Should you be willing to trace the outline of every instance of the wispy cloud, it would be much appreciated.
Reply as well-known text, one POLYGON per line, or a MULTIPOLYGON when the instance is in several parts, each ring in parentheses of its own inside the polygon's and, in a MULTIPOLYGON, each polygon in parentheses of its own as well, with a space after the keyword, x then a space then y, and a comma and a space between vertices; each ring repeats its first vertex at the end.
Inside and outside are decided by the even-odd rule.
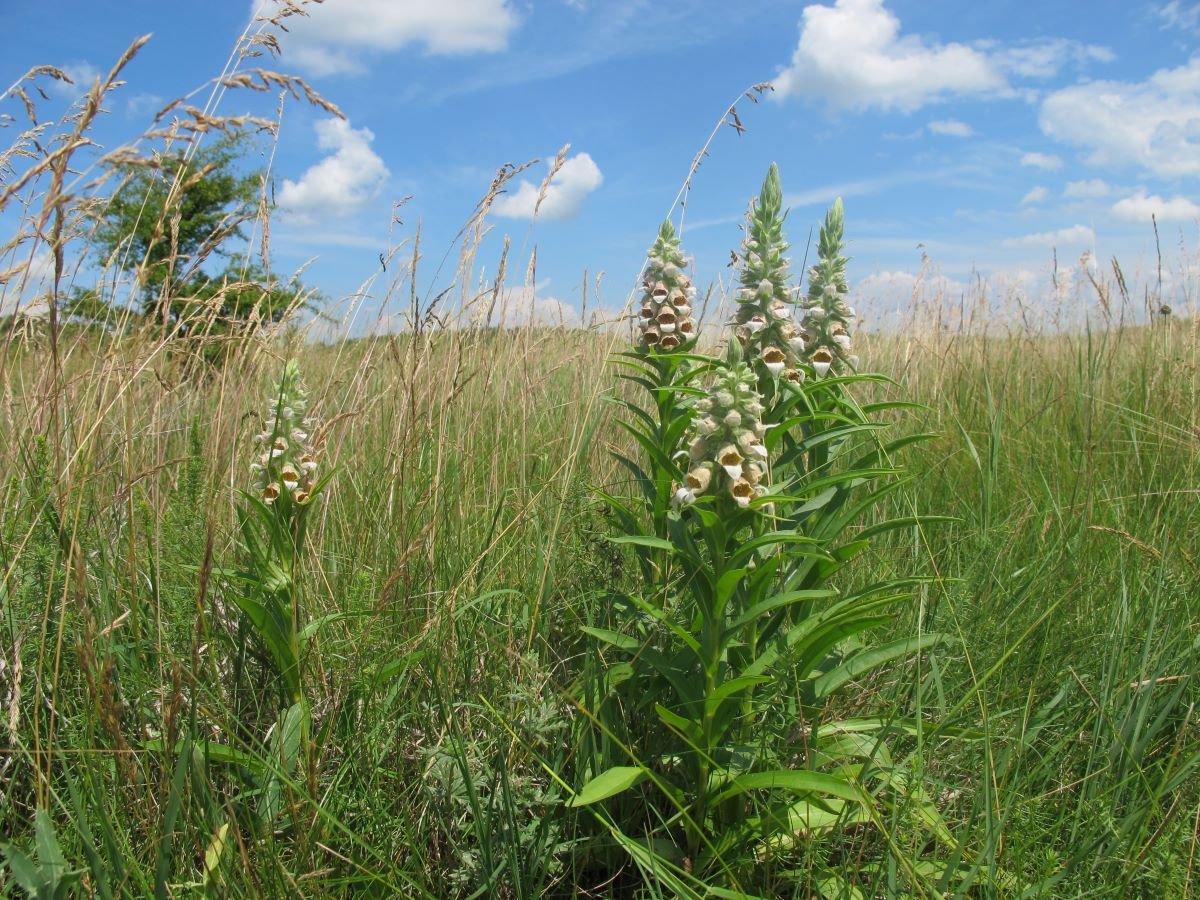
POLYGON ((1027 152, 1022 155, 1020 162, 1022 166, 1034 167, 1048 171, 1056 171, 1062 168, 1063 164, 1063 160, 1059 156, 1040 152, 1027 152))
POLYGON ((1092 228, 1081 224, 1052 231, 1028 234, 1003 240, 1000 245, 1008 248, 1042 246, 1046 247, 1057 246, 1090 246, 1094 241, 1094 232, 1092 228))
POLYGON ((1067 182, 1063 191, 1064 197, 1080 199, 1087 198, 1095 198, 1107 196, 1111 191, 1109 184, 1104 180, 1098 178, 1092 179, 1079 180, 1067 182))
POLYGON ((1045 200, 1049 193, 1048 189, 1043 186, 1035 186, 1024 195, 1020 202, 1022 206, 1033 205, 1045 200))
POLYGON ((964 122, 954 119, 932 120, 928 125, 929 130, 934 134, 955 137, 964 138, 972 136, 974 132, 970 125, 964 122))

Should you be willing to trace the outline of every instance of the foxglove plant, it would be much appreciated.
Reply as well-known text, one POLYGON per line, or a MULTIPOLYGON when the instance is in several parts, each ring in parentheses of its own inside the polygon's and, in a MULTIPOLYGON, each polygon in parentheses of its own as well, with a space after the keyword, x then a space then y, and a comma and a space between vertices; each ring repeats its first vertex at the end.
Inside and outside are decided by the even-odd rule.
MULTIPOLYGON (((906 440, 880 445, 876 425, 840 393, 845 382, 868 377, 803 378, 806 366, 824 376, 825 339, 840 351, 851 314, 845 307, 840 205, 832 210, 822 235, 820 278, 808 318, 828 323, 816 334, 804 334, 795 320, 787 274, 778 171, 772 166, 747 226, 737 317, 725 361, 688 354, 686 368, 663 368, 660 344, 621 357, 655 401, 655 414, 623 400, 632 420, 623 424, 645 453, 645 463, 618 454, 643 489, 633 499, 603 495, 623 531, 613 542, 637 547, 647 577, 639 588, 615 594, 610 609, 628 614, 613 625, 584 627, 604 656, 616 652, 623 662, 598 662, 597 686, 583 688, 604 739, 581 738, 582 785, 570 805, 605 804, 610 835, 640 860, 648 841, 680 890, 690 878, 719 873, 732 889, 761 878, 764 854, 796 852, 799 838, 853 822, 883 822, 879 805, 892 779, 883 745, 884 723, 864 720, 845 724, 825 721, 829 697, 878 667, 911 655, 941 640, 929 634, 872 647, 854 636, 888 622, 887 610, 908 597, 912 579, 851 590, 831 580, 870 541, 854 528, 860 518, 899 484, 889 454, 906 440), (796 721, 805 727, 804 749, 793 746, 796 721), (623 830, 658 823, 634 839, 623 830), (706 391, 692 385, 698 375, 709 379, 706 391), (657 798, 653 812, 636 802, 657 798), (781 709, 792 725, 777 726, 781 709)), ((850 883, 824 867, 819 877, 840 892, 852 892, 850 883)), ((874 524, 867 537, 917 521, 908 517, 874 524)), ((941 820, 927 802, 915 814, 925 826, 941 820)), ((647 302, 646 329, 653 328, 661 308, 647 302)))
POLYGON ((224 573, 239 585, 233 599, 264 646, 273 666, 281 712, 270 732, 269 747, 278 767, 266 780, 259 812, 264 822, 271 822, 278 813, 283 781, 309 750, 309 709, 303 685, 303 663, 306 644, 323 620, 310 623, 303 609, 298 571, 305 552, 308 514, 333 473, 317 477, 318 465, 311 431, 314 421, 307 417, 308 402, 297 363, 289 359, 266 406, 264 424, 254 441, 259 448, 250 468, 253 491, 243 493, 238 518, 246 556, 244 569, 224 573))

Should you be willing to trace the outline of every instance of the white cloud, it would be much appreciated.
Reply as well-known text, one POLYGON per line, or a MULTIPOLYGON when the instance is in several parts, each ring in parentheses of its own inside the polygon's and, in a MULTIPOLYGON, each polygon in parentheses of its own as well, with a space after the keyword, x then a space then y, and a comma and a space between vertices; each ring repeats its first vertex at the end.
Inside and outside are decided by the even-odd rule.
POLYGON ((1040 246, 1052 246, 1073 245, 1078 246, 1089 245, 1094 242, 1094 233, 1092 228, 1082 225, 1077 225, 1053 231, 1030 234, 1004 240, 1000 243, 1005 247, 1040 246))
POLYGON ((973 129, 968 124, 958 120, 950 119, 931 121, 928 126, 930 132, 940 135, 964 138, 969 137, 974 134, 973 129))
POLYGON ((834 6, 811 5, 804 7, 799 41, 789 65, 781 69, 775 81, 777 99, 792 95, 822 99, 834 107, 862 110, 872 107, 910 112, 925 105, 952 97, 986 94, 1015 95, 1008 78, 1049 78, 1071 61, 1078 65, 1114 59, 1110 50, 1062 38, 1045 38, 1006 45, 990 40, 972 43, 942 43, 932 37, 902 33, 899 18, 884 5, 884 0, 835 0, 834 6))
MULTIPOLYGON (((288 31, 278 33, 285 60, 318 75, 341 73, 363 74, 369 69, 363 58, 363 52, 385 53, 397 51, 411 44, 421 44, 430 54, 451 55, 499 51, 507 48, 509 36, 518 25, 518 16, 507 0, 331 0, 327 3, 307 5, 308 17, 292 16, 284 21, 288 31)), ((276 8, 254 0, 252 10, 257 13, 273 14, 276 8)))
POLYGON ((1023 205, 1029 205, 1039 203, 1048 197, 1049 191, 1043 186, 1035 186, 1026 193, 1020 202, 1023 205))
POLYGON ((1196 32, 1200 30, 1200 3, 1182 3, 1177 0, 1173 0, 1162 6, 1155 8, 1155 13, 1162 21, 1162 29, 1184 30, 1196 32))
POLYGON ((55 79, 44 82, 50 91, 58 95, 72 100, 87 93, 101 73, 92 63, 82 62, 70 64, 59 67, 74 83, 65 82, 55 79))
POLYGON ((1039 120, 1044 133, 1057 140, 1091 149, 1090 164, 1101 166, 1137 165, 1159 177, 1200 176, 1200 55, 1179 68, 1159 70, 1143 82, 1096 81, 1075 85, 1049 94, 1042 103, 1039 120))
POLYGON ((1183 197, 1176 197, 1165 199, 1157 195, 1149 195, 1143 190, 1132 196, 1121 200, 1113 205, 1112 213, 1119 218, 1130 221, 1148 222, 1152 215, 1159 221, 1186 221, 1200 219, 1200 205, 1190 199, 1183 197))
POLYGON ((1111 192, 1111 188, 1105 180, 1097 179, 1070 181, 1065 185, 1063 193, 1066 198, 1095 198, 1107 196, 1111 192))
POLYGON ((803 10, 800 38, 789 66, 781 71, 775 81, 776 97, 800 95, 822 98, 832 106, 859 109, 873 107, 909 111, 951 95, 965 95, 1004 89, 1005 78, 985 54, 960 43, 942 44, 914 35, 900 35, 900 20, 884 6, 882 0, 837 0, 833 7, 810 5, 803 10))
POLYGON ((1051 154, 1047 154, 1039 152, 1027 152, 1022 157, 1020 161, 1022 166, 1028 166, 1038 168, 1049 171, 1056 171, 1063 166, 1063 161, 1059 156, 1051 154))
POLYGON ((390 173, 382 160, 370 147, 375 135, 367 128, 354 129, 344 120, 333 118, 316 122, 318 147, 331 153, 312 166, 296 182, 286 178, 277 198, 280 206, 304 221, 311 221, 321 215, 348 216, 376 197, 390 173))
POLYGON ((586 196, 600 186, 603 180, 602 173, 589 154, 581 152, 572 157, 567 158, 548 186, 540 207, 536 206, 541 185, 522 179, 516 190, 498 197, 492 207, 494 213, 502 217, 526 219, 532 219, 536 216, 550 220, 568 219, 577 215, 586 196))
MULTIPOLYGON (((1107 48, 1094 45, 1086 45, 1076 41, 1059 38, 1049 38, 1009 47, 996 47, 991 53, 992 61, 1004 71, 1023 78, 1051 78, 1059 72, 1067 61, 1081 65, 1090 62, 1112 62, 1116 55, 1107 48)), ((994 46, 994 42, 982 42, 980 46, 994 46)))

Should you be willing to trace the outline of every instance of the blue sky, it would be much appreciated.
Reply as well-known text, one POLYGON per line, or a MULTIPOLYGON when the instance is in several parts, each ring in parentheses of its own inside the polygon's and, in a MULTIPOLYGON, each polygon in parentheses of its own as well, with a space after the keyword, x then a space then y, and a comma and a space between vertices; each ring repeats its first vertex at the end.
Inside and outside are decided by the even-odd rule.
MULTIPOLYGON (((701 286, 730 276, 728 252, 740 242, 739 223, 771 160, 781 165, 795 261, 802 260, 808 236, 835 195, 845 197, 852 282, 869 325, 907 297, 920 268, 954 295, 983 275, 996 290, 1021 289, 1035 302, 1048 302, 1055 257, 1061 279, 1077 278, 1085 251, 1104 272, 1116 255, 1132 282, 1155 276, 1154 213, 1166 258, 1167 299, 1183 306, 1194 297, 1200 213, 1200 2, 964 3, 959 0, 834 0, 821 4, 712 0, 327 0, 279 35, 283 56, 242 62, 300 75, 345 113, 344 121, 289 98, 276 147, 266 146, 279 206, 271 231, 273 266, 287 272, 308 263, 304 278, 336 302, 379 273, 379 255, 422 234, 421 290, 447 287, 459 253, 453 241, 500 165, 538 159, 495 203, 477 263, 490 280, 505 236, 512 240, 509 268, 519 282, 536 247, 536 309, 570 317, 580 307, 585 270, 590 303, 620 308, 633 286, 646 248, 672 205, 692 159, 727 106, 752 84, 771 80, 776 89, 758 103, 737 104, 745 133, 721 127, 695 179, 684 219, 684 243, 701 286), (533 200, 550 161, 568 143, 565 162, 535 218, 533 200)), ((88 82, 141 33, 154 34, 127 70, 97 136, 108 150, 134 139, 166 101, 191 92, 201 101, 253 17, 249 2, 173 4, 143 0, 0 0, 0 31, 7 35, 0 88, 35 64, 55 64, 88 82)), ((226 91, 217 112, 274 114, 276 96, 226 91)), ((47 86, 46 113, 72 101, 71 88, 47 86)), ((386 282, 376 277, 363 316, 378 313, 386 282)), ((19 113, 11 97, 0 112, 19 113)))

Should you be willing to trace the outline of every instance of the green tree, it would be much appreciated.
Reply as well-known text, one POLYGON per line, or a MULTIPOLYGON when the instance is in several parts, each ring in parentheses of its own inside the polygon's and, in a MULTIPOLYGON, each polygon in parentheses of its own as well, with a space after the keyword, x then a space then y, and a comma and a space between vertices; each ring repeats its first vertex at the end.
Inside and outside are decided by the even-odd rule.
POLYGON ((298 305, 309 305, 303 286, 272 281, 263 266, 228 262, 233 252, 244 250, 244 225, 257 215, 262 172, 238 168, 246 151, 247 136, 240 134, 225 137, 191 154, 179 153, 121 163, 122 185, 109 201, 95 235, 95 247, 105 258, 137 273, 144 316, 180 333, 227 333, 278 321, 288 310, 298 305), (227 260, 224 270, 213 276, 204 266, 221 257, 227 260))

